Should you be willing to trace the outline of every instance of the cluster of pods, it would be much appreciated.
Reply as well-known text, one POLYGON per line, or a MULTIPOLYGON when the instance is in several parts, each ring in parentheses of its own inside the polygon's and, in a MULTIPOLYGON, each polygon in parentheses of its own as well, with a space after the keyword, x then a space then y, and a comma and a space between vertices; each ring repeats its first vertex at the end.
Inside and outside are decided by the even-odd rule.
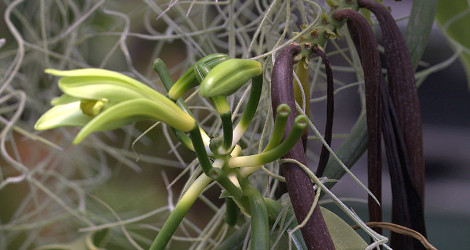
MULTIPOLYGON (((376 37, 367 19, 353 8, 333 8, 331 16, 336 22, 347 22, 348 29, 361 60, 365 85, 365 89, 368 147, 368 187, 377 200, 381 203, 382 141, 383 137, 392 186, 392 222, 414 230, 425 237, 424 208, 424 168, 422 134, 422 126, 419 101, 414 76, 414 71, 405 41, 388 9, 376 1, 370 0, 357 0, 358 7, 370 10, 378 20, 383 36, 387 74, 387 81, 384 80, 376 37)), ((310 50, 312 54, 320 56, 325 66, 327 81, 327 122, 324 141, 330 144, 333 113, 333 84, 331 67, 324 53, 306 39, 299 44, 295 43, 289 45, 280 52, 274 65, 271 85, 273 108, 280 103, 286 103, 295 109, 294 92, 292 86, 293 64, 299 61, 299 56, 303 50, 310 50)), ((293 164, 284 163, 282 167, 293 206, 299 222, 305 217, 314 195, 310 190, 299 190, 300 186, 308 186, 310 182, 309 178, 293 164), (296 192, 303 194, 296 197, 296 192)), ((302 232, 307 243, 313 249, 333 249, 333 245, 322 233, 325 229, 321 219, 320 210, 316 209, 307 226, 302 232)), ((392 232, 391 247, 398 249, 424 249, 423 245, 418 240, 392 232)), ((378 226, 382 220, 381 206, 373 198, 369 196, 369 220, 378 226)), ((304 148, 306 144, 298 143, 285 157, 295 159, 305 164, 304 148)), ((322 176, 328 157, 328 151, 323 146, 316 174, 322 176)), ((317 37, 319 32, 315 29, 311 36, 317 37)))

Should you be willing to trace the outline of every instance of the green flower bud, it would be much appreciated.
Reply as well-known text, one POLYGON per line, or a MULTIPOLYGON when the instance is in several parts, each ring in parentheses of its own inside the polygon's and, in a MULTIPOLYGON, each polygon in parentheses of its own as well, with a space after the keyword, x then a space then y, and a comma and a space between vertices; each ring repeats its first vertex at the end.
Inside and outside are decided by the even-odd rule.
POLYGON ((204 79, 199 89, 199 94, 204 97, 223 96, 227 96, 232 94, 235 92, 249 80, 254 77, 262 74, 262 65, 257 61, 249 59, 230 59, 221 63, 214 67, 204 79))
MULTIPOLYGON (((199 85, 196 77, 195 66, 193 65, 178 79, 169 91, 168 95, 171 99, 176 100, 181 97, 184 93, 190 89, 199 85)), ((227 54, 215 53, 217 54, 212 54, 202 58, 197 62, 202 62, 210 68, 212 68, 229 58, 227 54)))

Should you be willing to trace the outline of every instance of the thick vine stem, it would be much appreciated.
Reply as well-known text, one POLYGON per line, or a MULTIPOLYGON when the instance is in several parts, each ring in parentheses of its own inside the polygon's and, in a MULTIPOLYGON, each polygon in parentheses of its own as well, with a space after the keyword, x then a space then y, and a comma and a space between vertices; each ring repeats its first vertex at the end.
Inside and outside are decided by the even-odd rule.
MULTIPOLYGON (((294 43, 285 47, 280 53, 277 58, 272 71, 271 93, 272 103, 272 107, 277 107, 283 103, 288 104, 291 109, 295 111, 295 104, 293 88, 292 84, 293 80, 293 56, 298 54, 301 48, 298 44, 294 43)), ((287 187, 293 208, 296 215, 297 221, 303 221, 306 217, 314 200, 315 193, 312 187, 312 182, 305 172, 295 164, 291 163, 280 164, 286 179, 287 187)), ((325 223, 318 206, 317 206, 307 223, 301 230, 303 236, 308 249, 334 249, 334 246, 325 223)), ((295 145, 283 158, 292 158, 306 165, 306 160, 303 148, 302 142, 298 141, 295 145)), ((287 127, 291 128, 294 122, 295 113, 293 112, 288 116, 287 127)), ((284 138, 288 134, 290 129, 284 130, 284 138)))
MULTIPOLYGON (((367 20, 360 14, 352 10, 346 9, 334 11, 333 16, 335 19, 340 20, 347 18, 349 23, 357 33, 359 37, 360 51, 361 56, 364 60, 361 61, 364 74, 365 87, 366 109, 368 136, 368 188, 376 197, 379 202, 381 202, 381 130, 382 126, 381 121, 380 85, 382 81, 381 67, 377 44, 375 36, 367 20)), ((376 203, 370 196, 369 198, 369 216, 370 221, 382 221, 382 215, 380 205, 376 203)))

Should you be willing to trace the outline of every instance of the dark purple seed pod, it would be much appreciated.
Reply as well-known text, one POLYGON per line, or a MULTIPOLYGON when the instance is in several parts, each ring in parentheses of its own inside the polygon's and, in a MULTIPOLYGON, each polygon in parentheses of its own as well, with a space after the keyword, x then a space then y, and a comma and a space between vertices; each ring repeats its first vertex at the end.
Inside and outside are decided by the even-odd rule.
MULTIPOLYGON (((283 103, 287 104, 292 110, 296 110, 293 88, 293 56, 300 52, 300 45, 293 43, 283 48, 277 57, 272 71, 271 92, 272 107, 277 107, 283 103)), ((290 199, 298 222, 302 222, 306 217, 313 202, 315 196, 311 180, 301 168, 297 164, 291 163, 282 163, 281 168, 285 177, 290 199)), ((308 249, 334 249, 334 245, 328 231, 320 210, 319 206, 316 206, 312 215, 305 226, 301 230, 305 242, 308 249)), ((306 160, 302 143, 300 139, 296 144, 283 158, 289 158, 294 159, 306 165, 306 160)), ((295 112, 291 112, 288 118, 286 129, 284 132, 284 137, 288 134, 294 122, 295 116, 295 112)), ((274 110, 273 114, 275 117, 276 113, 274 110)))
MULTIPOLYGON (((401 187, 392 187, 392 190, 402 190, 397 193, 393 192, 392 213, 392 222, 411 228, 426 236, 424 217, 424 162, 422 132, 422 124, 419 100, 414 75, 414 71, 410 57, 404 38, 390 13, 383 5, 371 0, 358 0, 359 6, 369 9, 378 19, 382 32, 384 42, 385 56, 387 63, 388 84, 391 102, 389 110, 393 109, 397 118, 395 132, 400 134, 394 136, 404 142, 402 143, 397 139, 395 144, 385 145, 390 148, 395 145, 398 149, 388 149, 388 152, 395 150, 398 156, 391 156, 393 160, 389 161, 390 177, 401 181, 401 187), (396 161, 407 157, 406 161, 396 161), (405 156, 399 154, 407 154, 405 156)), ((414 245, 414 249, 424 249, 418 241, 407 238, 392 233, 392 247, 397 249, 408 248, 414 245)))
POLYGON ((414 177, 414 182, 419 194, 424 198, 424 164, 421 114, 419 100, 414 76, 414 72, 409 53, 404 39, 395 21, 387 9, 382 5, 372 0, 359 0, 359 6, 369 9, 377 18, 380 24, 383 36, 385 52, 385 56, 387 63, 387 74, 390 93, 399 121, 400 127, 404 135, 409 160, 412 168, 409 174, 414 177))
MULTIPOLYGON (((379 202, 381 202, 381 129, 382 129, 381 122, 380 85, 383 79, 381 72, 381 67, 377 43, 373 32, 368 22, 361 14, 349 9, 335 10, 332 16, 337 20, 348 19, 348 26, 352 27, 358 36, 360 47, 359 52, 362 59, 362 67, 364 75, 365 86, 366 112, 368 135, 368 188, 376 197, 379 202)), ((369 196, 369 221, 382 221, 382 216, 381 207, 369 196)))
MULTIPOLYGON (((416 190, 408 173, 409 162, 405 144, 399 124, 395 109, 388 91, 387 86, 382 85, 383 127, 383 134, 385 149, 391 182, 392 194, 392 222, 415 230, 420 229, 424 229, 424 215, 421 209, 423 206, 422 201, 416 190)), ((409 237, 404 237, 398 234, 392 233, 392 247, 396 249, 410 248, 414 245, 416 249, 422 249, 422 245, 417 241, 409 237)))
MULTIPOLYGON (((333 75, 331 65, 325 54, 318 46, 314 46, 313 51, 322 58, 323 63, 325 67, 325 71, 327 80, 327 116, 325 129, 324 136, 325 142, 329 145, 331 145, 332 136, 332 132, 334 112, 334 94, 333 75)), ((317 176, 320 177, 322 176, 330 155, 330 154, 326 147, 323 144, 322 148, 316 173, 317 176)))

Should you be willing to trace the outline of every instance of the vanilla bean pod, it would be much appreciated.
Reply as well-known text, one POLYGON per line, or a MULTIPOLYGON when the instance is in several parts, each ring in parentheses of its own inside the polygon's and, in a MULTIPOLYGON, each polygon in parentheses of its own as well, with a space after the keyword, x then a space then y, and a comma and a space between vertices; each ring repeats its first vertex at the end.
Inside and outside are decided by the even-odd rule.
MULTIPOLYGON (((287 46, 278 55, 272 71, 271 89, 272 107, 277 107, 283 103, 287 104, 292 110, 296 110, 293 88, 293 56, 300 52, 300 46, 294 43, 287 46)), ((282 163, 281 167, 286 180, 287 187, 292 205, 298 222, 302 222, 306 217, 314 200, 315 195, 312 186, 312 182, 304 171, 300 167, 293 163, 282 163)), ((316 206, 310 218, 305 226, 301 230, 303 236, 308 249, 334 249, 333 243, 321 213, 319 206, 316 206)), ((298 141, 296 144, 283 158, 292 158, 306 165, 306 160, 303 148, 302 142, 298 141)), ((288 117, 286 128, 284 132, 284 137, 287 135, 294 122, 295 112, 292 112, 288 117)), ((277 112, 273 112, 274 117, 277 112)))
MULTIPOLYGON (((424 227, 424 216, 421 210, 422 202, 414 187, 411 179, 408 175, 407 166, 409 166, 408 158, 405 144, 392 101, 386 85, 382 85, 383 125, 383 135, 388 166, 390 174, 392 193, 392 222, 399 224, 412 229, 418 225, 424 227)), ((423 249, 422 244, 417 245, 417 240, 392 232, 392 247, 399 249, 405 248, 410 249, 413 244, 416 249, 423 249)))
MULTIPOLYGON (((324 137, 325 142, 329 145, 331 145, 332 136, 332 132, 334 112, 334 94, 333 75, 331 65, 324 52, 320 50, 318 46, 314 46, 313 51, 321 57, 324 65, 326 74, 327 82, 327 116, 324 137)), ((323 144, 316 173, 317 176, 320 177, 322 176, 327 163, 329 158, 330 153, 327 148, 323 144)))
MULTIPOLYGON (((401 197, 394 197, 392 205, 393 214, 392 218, 392 222, 409 227, 417 231, 426 236, 424 217, 424 162, 422 132, 422 125, 419 101, 414 76, 414 71, 409 53, 404 39, 399 29, 389 11, 382 5, 370 0, 359 0, 359 6, 364 7, 372 11, 377 18, 381 27, 384 43, 387 66, 388 83, 390 91, 390 96, 393 103, 391 104, 395 110, 400 130, 398 137, 402 136, 404 143, 403 145, 398 144, 394 145, 399 148, 403 146, 404 150, 396 152, 406 153, 408 159, 394 169, 391 169, 390 175, 395 173, 391 171, 402 171, 401 176, 395 178, 403 178, 402 186, 406 189, 398 193, 393 193, 394 196, 401 196, 406 195, 406 200, 401 197)), ((399 249, 405 247, 409 248, 412 244, 413 240, 396 234, 392 233, 392 247, 399 249)), ((423 249, 422 245, 414 239, 414 249, 423 249)), ((392 182, 392 184, 399 184, 392 182)))
MULTIPOLYGON (((353 26, 359 37, 360 53, 362 60, 362 66, 364 74, 365 87, 366 109, 368 140, 368 188, 376 197, 379 202, 381 202, 381 120, 380 85, 383 79, 381 72, 381 67, 377 43, 373 32, 368 22, 361 14, 349 9, 335 10, 333 16, 336 20, 348 19, 348 25, 353 26)), ((375 202, 370 196, 368 200, 369 208, 369 217, 370 221, 382 221, 382 213, 380 205, 375 202)))
POLYGON ((422 138, 422 125, 420 108, 416 85, 415 83, 414 72, 409 53, 404 39, 399 29, 390 13, 383 5, 371 0, 359 0, 359 6, 369 9, 377 18, 381 27, 384 42, 385 56, 387 63, 387 74, 390 93, 399 121, 400 126, 403 133, 410 163, 413 168, 409 170, 410 176, 414 177, 414 183, 419 194, 424 198, 424 162, 422 138))

